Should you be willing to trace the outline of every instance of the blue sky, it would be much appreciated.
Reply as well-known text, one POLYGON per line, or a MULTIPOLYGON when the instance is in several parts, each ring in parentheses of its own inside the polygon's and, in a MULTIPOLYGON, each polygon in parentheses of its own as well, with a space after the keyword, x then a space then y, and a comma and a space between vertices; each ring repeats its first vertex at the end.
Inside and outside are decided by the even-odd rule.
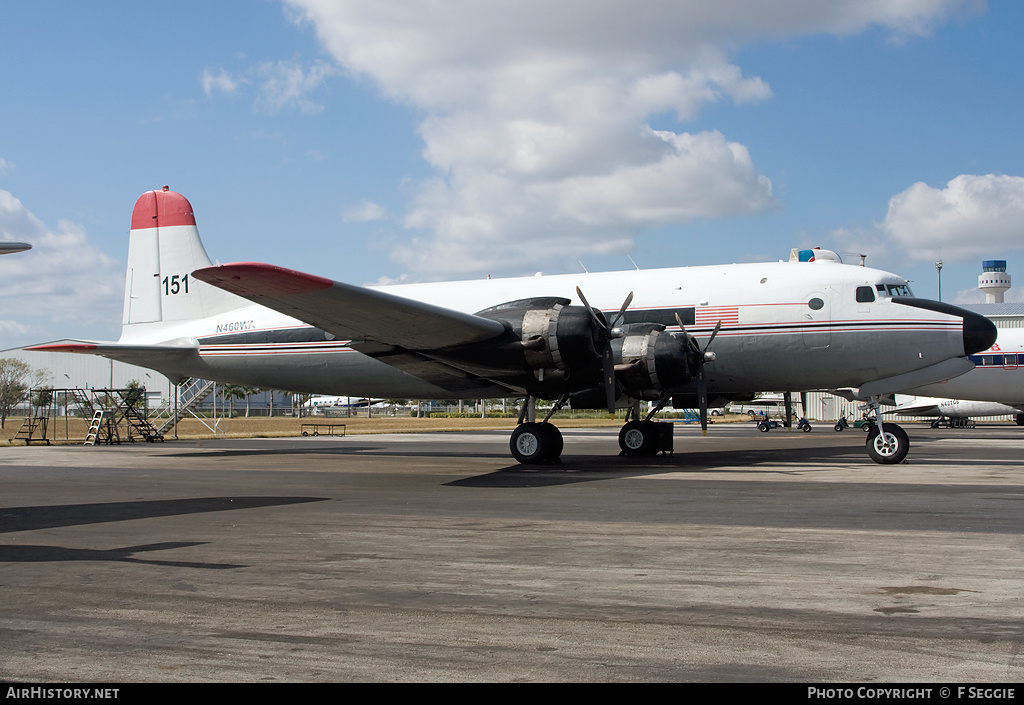
MULTIPOLYGON (((935 259, 943 259, 943 300, 973 302, 981 259, 1006 258, 1011 273, 1024 278, 1024 80, 1024 3, 965 0, 634 2, 594 0, 404 3, 250 0, 145 5, 132 2, 42 2, 0 4, 0 238, 34 242, 33 251, 0 258, 0 348, 66 337, 117 339, 130 212, 140 193, 167 184, 191 200, 208 253, 221 262, 256 259, 359 284, 629 268, 650 267, 781 259, 794 247, 819 246, 868 255, 867 264, 909 277, 918 296, 936 296, 935 259)), ((1006 298, 1024 300, 1020 284, 1006 298)))

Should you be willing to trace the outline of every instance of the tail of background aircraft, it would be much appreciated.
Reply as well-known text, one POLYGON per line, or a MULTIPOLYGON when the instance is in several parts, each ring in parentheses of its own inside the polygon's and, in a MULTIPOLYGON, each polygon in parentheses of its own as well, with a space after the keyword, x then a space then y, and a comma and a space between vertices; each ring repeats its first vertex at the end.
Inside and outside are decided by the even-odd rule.
POLYGON ((160 190, 145 192, 136 202, 132 215, 123 315, 123 337, 135 326, 152 327, 147 325, 202 318, 239 308, 247 303, 222 290, 195 279, 191 275, 195 270, 212 264, 201 242, 191 204, 185 197, 164 187, 160 190))

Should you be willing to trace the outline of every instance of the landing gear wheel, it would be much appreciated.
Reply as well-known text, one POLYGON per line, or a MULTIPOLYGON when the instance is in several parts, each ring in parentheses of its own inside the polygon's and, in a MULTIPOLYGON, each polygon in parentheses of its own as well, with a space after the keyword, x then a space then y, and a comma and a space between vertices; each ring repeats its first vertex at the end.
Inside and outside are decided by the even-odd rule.
POLYGON ((630 421, 623 425, 619 433, 619 443, 622 453, 629 456, 653 455, 657 453, 657 449, 654 423, 650 421, 630 421))
POLYGON ((543 462, 556 460, 561 454, 563 447, 563 441, 560 431, 553 425, 546 423, 531 422, 520 424, 513 432, 510 439, 510 449, 513 456, 517 461, 523 464, 538 464, 543 462))
POLYGON ((907 434, 899 425, 887 423, 884 426, 884 432, 880 434, 877 426, 873 426, 868 433, 866 440, 866 445, 869 455, 876 463, 885 464, 896 464, 902 462, 908 454, 910 442, 907 434))

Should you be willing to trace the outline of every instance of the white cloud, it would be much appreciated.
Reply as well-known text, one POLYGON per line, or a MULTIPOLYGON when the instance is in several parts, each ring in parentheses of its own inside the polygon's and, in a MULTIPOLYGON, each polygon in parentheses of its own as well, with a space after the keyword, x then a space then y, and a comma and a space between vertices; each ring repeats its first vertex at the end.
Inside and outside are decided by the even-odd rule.
POLYGON ((208 69, 204 69, 200 79, 205 94, 208 98, 216 92, 227 93, 234 93, 238 87, 239 81, 228 74, 225 70, 221 69, 218 73, 214 74, 208 69))
POLYGON ((370 222, 384 220, 388 218, 388 214, 385 208, 379 204, 369 201, 364 200, 360 204, 345 209, 342 213, 343 222, 370 222))
POLYGON ((960 175, 948 182, 944 189, 935 188, 919 182, 892 198, 882 227, 886 235, 905 247, 910 256, 919 260, 941 258, 952 261, 999 255, 1024 248, 1024 177, 989 174, 985 175, 960 175))
POLYGON ((6 174, 13 170, 14 166, 13 163, 9 162, 0 156, 0 175, 6 174))
POLYGON ((269 112, 276 112, 288 107, 294 106, 304 113, 316 113, 324 109, 322 105, 313 101, 310 96, 323 82, 327 77, 338 72, 334 67, 322 61, 317 61, 307 70, 297 61, 262 62, 256 69, 259 83, 260 95, 256 102, 257 108, 269 112))
MULTIPOLYGON (((958 291, 954 297, 953 303, 958 304, 971 304, 986 303, 986 296, 985 292, 977 288, 958 291)), ((1024 302, 1024 287, 1012 287, 1004 293, 1004 303, 1019 303, 1024 302)))
POLYGON ((48 327, 49 321, 74 322, 82 328, 97 327, 109 329, 111 322, 120 320, 124 281, 124 273, 120 264, 100 251, 90 242, 81 226, 65 220, 60 220, 55 228, 48 227, 9 192, 0 189, 0 238, 31 243, 33 250, 0 257, 0 296, 7 318, 0 325, 10 340, 22 337, 19 342, 27 343, 23 336, 30 333, 47 337, 64 337, 48 327))
POLYGON ((311 97, 327 78, 339 72, 335 67, 325 61, 316 61, 308 69, 296 60, 282 61, 267 61, 261 62, 235 75, 229 74, 224 68, 216 72, 206 68, 199 79, 207 97, 213 97, 214 93, 234 94, 239 92, 241 87, 256 86, 254 108, 262 112, 275 113, 294 107, 305 113, 317 113, 323 110, 323 105, 315 101, 311 97))
POLYGON ((349 73, 372 80, 386 95, 423 113, 419 130, 436 177, 423 183, 410 206, 405 225, 430 232, 394 250, 401 265, 432 276, 459 271, 499 271, 544 264, 551 258, 631 249, 633 235, 643 229, 708 216, 727 217, 775 208, 770 180, 759 174, 746 148, 714 132, 656 132, 650 126, 655 117, 671 114, 681 121, 693 119, 706 105, 726 101, 739 104, 768 100, 772 92, 763 78, 745 75, 726 55, 745 43, 827 32, 847 35, 882 26, 895 36, 924 33, 953 13, 976 4, 968 0, 791 0, 651 1, 637 5, 614 0, 455 0, 368 3, 351 0, 287 0, 301 20, 311 23, 324 47, 349 73))

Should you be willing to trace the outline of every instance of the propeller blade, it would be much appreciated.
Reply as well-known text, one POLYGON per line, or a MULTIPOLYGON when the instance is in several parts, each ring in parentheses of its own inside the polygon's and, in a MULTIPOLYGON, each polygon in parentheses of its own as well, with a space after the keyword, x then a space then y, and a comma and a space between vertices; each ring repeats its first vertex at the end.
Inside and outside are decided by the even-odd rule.
POLYGON ((606 393, 606 402, 609 415, 615 413, 615 402, 617 397, 615 381, 614 360, 613 353, 610 341, 606 343, 602 358, 603 368, 603 376, 606 393))
POLYGON ((614 328, 621 320, 624 316, 626 310, 633 300, 634 293, 630 292, 623 303, 618 312, 609 325, 609 328, 614 328))
POLYGON ((576 287, 576 292, 584 306, 600 329, 607 331, 608 329, 607 324, 598 317, 593 307, 589 303, 579 287, 576 287))
POLYGON ((712 334, 705 347, 705 352, 709 348, 711 344, 721 329, 723 321, 719 320, 714 329, 712 334))
POLYGON ((702 435, 706 437, 707 433, 708 415, 707 387, 702 366, 698 373, 697 382, 698 401, 699 407, 700 420, 702 431, 702 435))
POLYGON ((595 309, 591 306, 580 288, 576 287, 577 295, 603 334, 604 344, 602 355, 603 382, 605 387, 607 407, 609 414, 614 414, 617 395, 615 380, 615 372, 614 355, 611 343, 613 337, 612 330, 624 316, 626 310, 633 300, 633 292, 629 293, 616 315, 612 318, 610 323, 603 321, 598 316, 595 309))

